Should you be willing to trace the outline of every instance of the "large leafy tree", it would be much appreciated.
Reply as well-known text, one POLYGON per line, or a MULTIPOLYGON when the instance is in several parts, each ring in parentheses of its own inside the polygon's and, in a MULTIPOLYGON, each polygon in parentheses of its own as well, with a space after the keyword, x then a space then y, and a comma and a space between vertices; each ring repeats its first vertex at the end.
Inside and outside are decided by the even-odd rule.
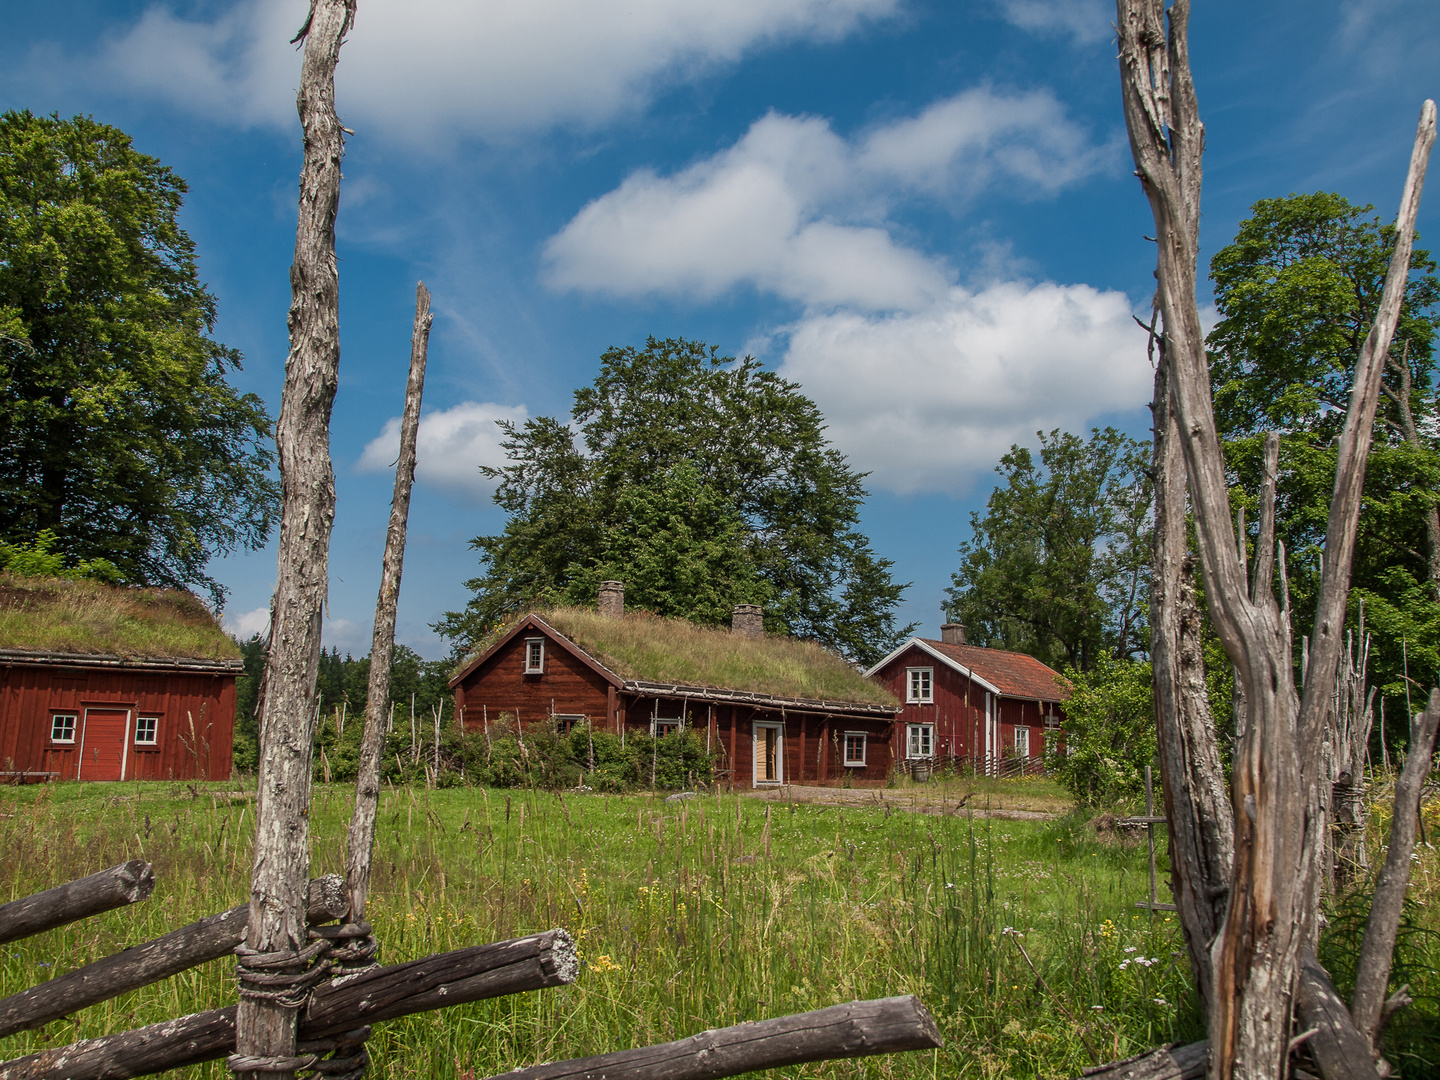
POLYGON ((465 584, 476 593, 463 611, 446 614, 436 628, 461 645, 479 638, 511 613, 535 602, 593 602, 598 581, 609 577, 626 582, 626 604, 714 625, 727 619, 735 603, 763 603, 767 629, 817 641, 861 663, 878 659, 911 629, 895 627, 894 611, 903 590, 857 528, 864 480, 826 440, 820 411, 798 388, 748 358, 738 361, 696 341, 650 338, 643 349, 617 347, 603 354, 597 379, 575 393, 571 427, 553 417, 503 425, 509 465, 485 472, 499 482, 494 500, 510 514, 504 533, 471 541, 481 554, 482 575, 465 584))
MULTIPOLYGON (((1280 432, 1281 454, 1277 497, 1279 534, 1286 544, 1296 626, 1312 622, 1336 463, 1336 439, 1347 407, 1356 361, 1375 314, 1394 242, 1394 227, 1338 195, 1320 192, 1259 201, 1241 224, 1234 242, 1214 255, 1210 268, 1220 320, 1207 339, 1217 416, 1238 504, 1260 489, 1263 431, 1280 432)), ((1350 601, 1352 625, 1363 601, 1368 628, 1376 633, 1371 672, 1394 708, 1404 702, 1406 674, 1422 686, 1432 685, 1440 668, 1440 573, 1440 447, 1433 347, 1440 282, 1428 252, 1416 249, 1386 373, 1366 476, 1350 601)))
POLYGON ((1003 480, 990 495, 985 512, 971 514, 972 539, 960 545, 961 564, 947 593, 950 616, 966 625, 969 639, 979 644, 1025 652, 1054 667, 1090 670, 1106 653, 1121 660, 1147 651, 1146 607, 1152 492, 1147 472, 1148 447, 1109 427, 1093 430, 1088 440, 1059 430, 1040 434, 1039 461, 1029 449, 1014 445, 996 468, 1003 480))
POLYGON ((214 553, 263 545, 276 511, 279 490, 271 478, 270 421, 258 396, 238 393, 226 381, 241 356, 212 338, 216 303, 199 279, 194 244, 177 222, 186 183, 154 158, 137 152, 124 132, 82 116, 69 120, 10 111, 0 116, 0 484, 0 540, 22 543, 49 529, 60 549, 73 559, 108 559, 133 584, 206 587, 218 602, 224 593, 204 569, 214 553))

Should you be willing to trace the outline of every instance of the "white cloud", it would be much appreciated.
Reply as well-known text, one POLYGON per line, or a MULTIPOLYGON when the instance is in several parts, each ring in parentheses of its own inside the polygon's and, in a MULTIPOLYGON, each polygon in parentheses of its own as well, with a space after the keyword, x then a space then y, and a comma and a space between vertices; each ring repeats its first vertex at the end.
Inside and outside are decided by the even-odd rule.
MULTIPOLYGON (((367 0, 346 43, 337 75, 339 108, 350 127, 374 128, 415 142, 437 132, 491 136, 560 124, 593 125, 641 107, 659 89, 739 59, 748 51, 784 41, 839 39, 865 22, 894 14, 901 0, 556 0, 367 0)), ((254 0, 208 20, 181 18, 165 5, 150 6, 138 22, 106 43, 97 65, 107 73, 186 108, 251 123, 293 123, 299 58, 287 41, 305 18, 306 0, 254 0)), ((76 65, 78 75, 92 65, 88 57, 76 65)))
MULTIPOLYGON (((496 421, 510 421, 520 425, 529 417, 526 408, 466 401, 447 409, 422 414, 417 439, 417 480, 476 500, 488 497, 495 485, 478 472, 481 465, 500 467, 506 463, 506 455, 500 444, 502 435, 496 421)), ((391 471, 399 454, 400 417, 392 417, 385 424, 380 434, 367 444, 357 464, 362 471, 391 471)))
POLYGON ((744 285, 813 307, 849 306, 865 310, 918 310, 944 297, 954 275, 945 262, 895 242, 885 220, 893 205, 908 197, 969 195, 986 186, 1006 183, 1019 192, 1049 194, 1098 170, 1109 154, 1066 118, 1063 107, 1045 90, 1007 96, 982 86, 937 103, 916 116, 884 124, 847 141, 823 119, 770 114, 756 121, 738 143, 669 177, 641 169, 583 208, 545 247, 546 281, 553 287, 628 298, 656 294, 710 298, 744 285))
POLYGON ((999 5, 1002 17, 1013 25, 1025 30, 1056 35, 1070 35, 1079 44, 1093 44, 1113 36, 1114 6, 1104 4, 1102 0, 1000 0, 999 5))
POLYGON ((941 301, 923 311, 882 316, 841 313, 806 317, 792 327, 780 374, 801 384, 827 417, 829 437, 859 469, 871 471, 870 484, 901 494, 922 491, 965 492, 1013 443, 1033 444, 1035 431, 1057 427, 1082 432, 1103 414, 1140 407, 1150 399, 1153 374, 1145 355, 1145 335, 1132 321, 1130 303, 1122 293, 1078 285, 1000 283, 976 292, 955 288, 941 301))
POLYGON ((231 635, 241 641, 245 641, 257 634, 264 636, 268 634, 270 623, 270 610, 268 606, 237 614, 225 613, 222 618, 222 626, 231 635))

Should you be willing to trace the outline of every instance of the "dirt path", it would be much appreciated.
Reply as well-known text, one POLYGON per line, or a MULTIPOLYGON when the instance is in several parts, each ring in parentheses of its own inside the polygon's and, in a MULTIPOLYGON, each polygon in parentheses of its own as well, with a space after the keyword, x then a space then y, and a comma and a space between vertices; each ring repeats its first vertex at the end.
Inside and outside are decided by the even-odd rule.
POLYGON ((746 797, 773 802, 891 810, 935 815, 970 814, 976 817, 1009 820, 1053 820, 1063 816, 1063 811, 1026 806, 1024 797, 1015 798, 979 792, 954 792, 940 787, 930 788, 909 787, 900 789, 870 788, 837 788, 787 785, 780 787, 738 792, 746 797))

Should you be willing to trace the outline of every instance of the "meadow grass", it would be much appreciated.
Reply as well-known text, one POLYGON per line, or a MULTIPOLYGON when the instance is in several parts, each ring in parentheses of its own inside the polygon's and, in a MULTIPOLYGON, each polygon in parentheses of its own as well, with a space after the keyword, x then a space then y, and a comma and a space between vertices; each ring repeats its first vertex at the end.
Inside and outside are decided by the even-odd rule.
MULTIPOLYGON (((1078 818, 1033 822, 773 802, 722 794, 682 800, 471 789, 383 792, 370 912, 388 962, 559 926, 576 936, 585 968, 574 986, 452 1008, 379 1025, 371 1044, 375 1077, 485 1077, 525 1065, 670 1040, 706 1029, 864 998, 915 992, 933 1012, 947 1040, 942 1051, 809 1065, 783 1071, 797 1077, 1076 1076, 1086 1066, 1201 1033, 1178 921, 1133 907, 1148 891, 1144 847, 1100 838, 1078 818)), ((0 994, 6 994, 246 899, 254 801, 235 784, 196 789, 161 783, 0 788, 0 902, 135 856, 155 863, 158 887, 149 901, 0 948, 0 994)), ((0 1058, 234 1002, 233 965, 217 962, 31 1032, 0 1039, 0 1058)), ((312 809, 313 873, 339 871, 352 793, 338 786, 318 788, 312 809)), ((219 1078, 224 1069, 213 1062, 190 1072, 219 1078)))

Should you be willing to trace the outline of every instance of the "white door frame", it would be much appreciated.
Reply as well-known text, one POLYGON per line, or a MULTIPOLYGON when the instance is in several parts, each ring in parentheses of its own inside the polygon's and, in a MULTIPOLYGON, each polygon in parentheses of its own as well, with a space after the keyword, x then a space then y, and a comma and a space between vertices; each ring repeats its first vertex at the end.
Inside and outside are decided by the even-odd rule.
POLYGON ((784 724, 780 722, 772 722, 752 721, 752 787, 778 785, 784 784, 784 724), (763 779, 761 775, 761 755, 757 752, 760 744, 760 732, 765 729, 776 731, 776 778, 772 780, 763 779))
POLYGON ((126 706, 104 705, 82 706, 80 710, 82 727, 80 738, 78 759, 75 778, 78 782, 82 777, 84 758, 85 734, 88 727, 88 716, 91 711, 114 712, 124 712, 126 717, 122 738, 122 756, 120 772, 120 780, 125 780, 128 763, 128 749, 134 710, 126 706))

